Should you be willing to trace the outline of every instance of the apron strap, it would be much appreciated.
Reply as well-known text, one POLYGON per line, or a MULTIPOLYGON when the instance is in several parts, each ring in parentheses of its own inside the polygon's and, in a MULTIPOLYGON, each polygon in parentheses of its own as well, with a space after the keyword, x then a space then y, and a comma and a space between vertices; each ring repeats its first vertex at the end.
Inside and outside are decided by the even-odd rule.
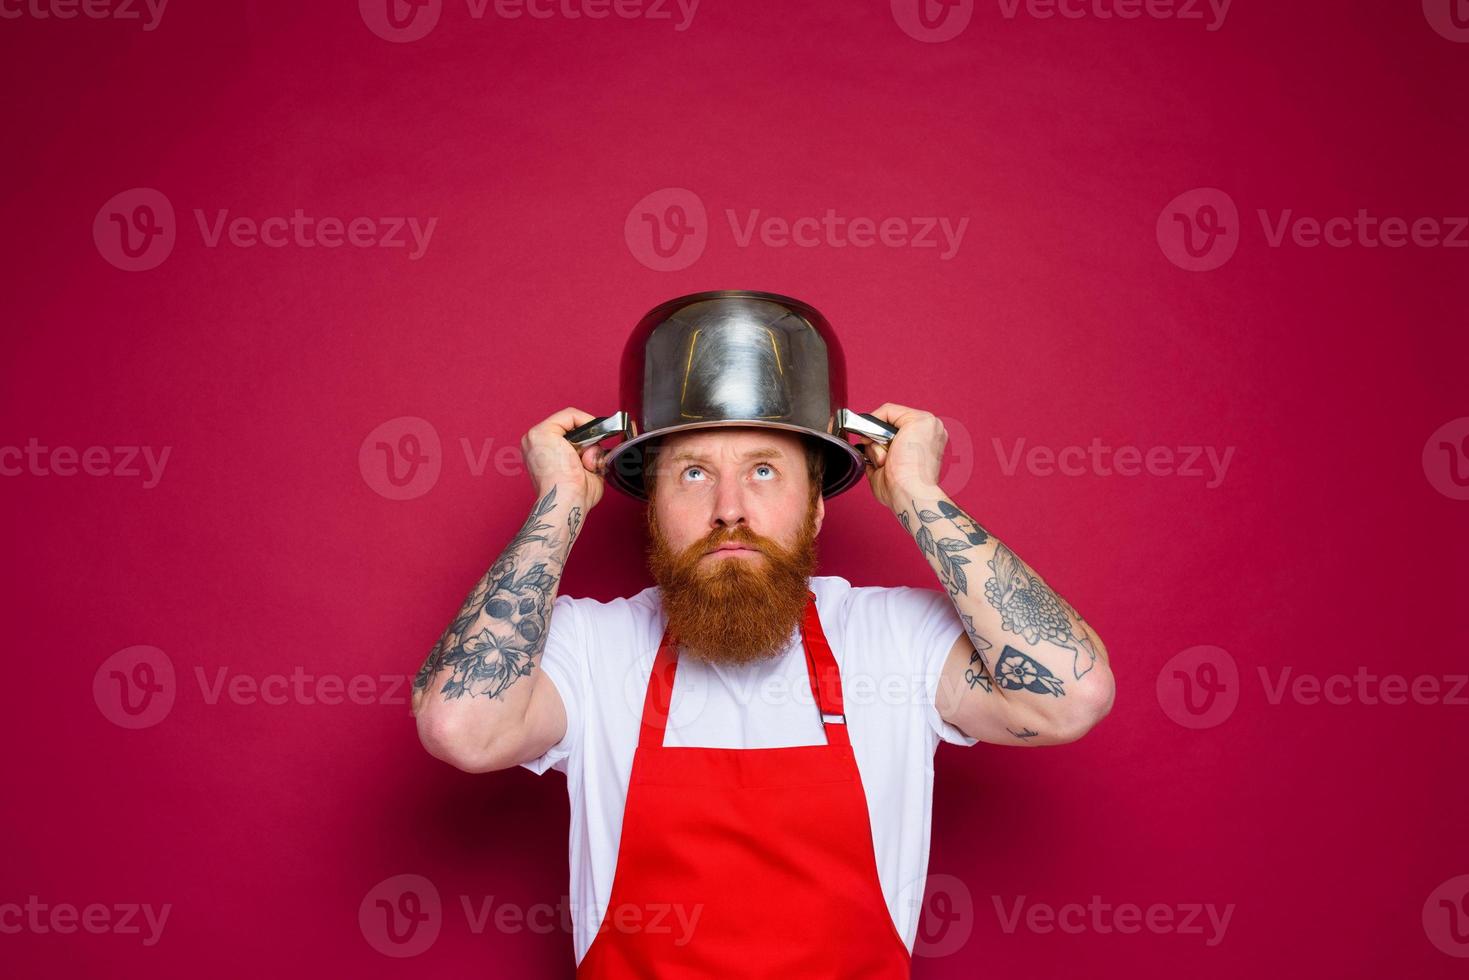
MULTIPOLYGON (((809 590, 800 630, 813 697, 820 713, 828 745, 850 745, 843 703, 840 674, 832 652, 822 630, 813 592, 809 590)), ((641 722, 639 747, 662 747, 677 667, 677 638, 666 628, 648 682, 641 722)))
POLYGON ((646 693, 641 723, 639 746, 662 747, 677 664, 676 651, 678 640, 666 629, 653 666, 646 693))
POLYGON ((829 745, 850 745, 846 722, 840 673, 821 626, 813 592, 808 591, 808 599, 803 617, 802 636, 813 697, 819 709, 829 745))

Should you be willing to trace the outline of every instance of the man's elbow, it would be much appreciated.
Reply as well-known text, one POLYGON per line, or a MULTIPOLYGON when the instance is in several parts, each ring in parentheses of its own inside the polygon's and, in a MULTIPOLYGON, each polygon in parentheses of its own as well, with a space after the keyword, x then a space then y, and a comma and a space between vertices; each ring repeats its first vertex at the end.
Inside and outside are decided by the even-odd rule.
POLYGON ((425 714, 417 716, 417 728, 421 744, 430 755, 462 771, 470 773, 482 773, 508 768, 516 764, 510 753, 505 752, 502 739, 485 740, 476 737, 453 719, 425 714))
POLYGON ((1088 676, 1067 694, 1066 709, 1055 721, 1055 735, 1057 742, 1073 742, 1085 736, 1111 712, 1115 699, 1115 683, 1111 673, 1104 663, 1098 663, 1090 673, 1099 675, 1094 677, 1088 676))

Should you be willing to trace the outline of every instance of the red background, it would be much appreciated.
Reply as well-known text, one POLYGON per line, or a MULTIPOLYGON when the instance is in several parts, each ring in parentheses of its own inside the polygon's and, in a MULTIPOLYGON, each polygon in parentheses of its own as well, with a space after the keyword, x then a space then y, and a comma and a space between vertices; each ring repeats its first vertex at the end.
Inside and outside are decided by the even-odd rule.
MULTIPOLYGON (((1072 600, 1107 642, 1120 684, 1114 713, 1080 744, 1041 751, 943 746, 938 755, 931 872, 957 878, 972 903, 971 937, 952 955, 919 958, 914 975, 1281 976, 1451 976, 1464 970, 1425 935, 1422 906, 1437 886, 1468 871, 1463 706, 1270 703, 1257 673, 1449 675, 1466 671, 1463 555, 1469 505, 1435 491, 1419 457, 1436 428, 1465 414, 1464 250, 1270 246, 1255 214, 1464 216, 1469 48, 1432 31, 1418 3, 1236 1, 1219 31, 1181 19, 1011 18, 984 2, 954 40, 923 44, 901 31, 887 3, 704 0, 688 30, 650 19, 475 19, 455 0, 423 40, 393 44, 370 33, 354 3, 174 3, 154 31, 112 20, 3 19, 6 154, 3 445, 173 447, 162 481, 23 473, 1 479, 10 566, 0 902, 172 904, 160 943, 124 935, 0 934, 0 957, 11 975, 418 974, 570 976, 570 935, 471 931, 458 900, 554 904, 566 892, 566 803, 562 776, 459 774, 421 752, 406 705, 378 680, 376 704, 208 702, 194 675, 409 675, 533 502, 523 473, 468 468, 459 442, 516 447, 526 428, 566 405, 611 412, 623 336, 649 306, 700 288, 756 288, 799 295, 827 313, 846 346, 856 409, 892 400, 944 415, 955 438, 950 492, 1072 600), (300 207, 309 215, 438 217, 422 259, 387 248, 205 247, 192 209, 263 218, 300 207), (724 215, 970 218, 961 249, 738 246, 724 215), (1005 474, 992 446, 1234 446, 1226 479, 1005 474), (994 904, 1090 902, 1236 905, 1226 936, 1003 931, 994 904), (403 872, 429 877, 446 906, 440 938, 416 959, 381 956, 359 929, 358 906, 377 883, 403 872), (90 232, 103 203, 131 187, 157 188, 177 210, 177 247, 156 270, 126 273, 104 260, 90 232), (1215 272, 1185 272, 1160 251, 1155 226, 1175 195, 1212 186, 1239 205, 1239 251, 1215 272), (1219 726, 1195 731, 1169 720, 1156 690, 1165 662, 1200 643, 1224 648, 1239 665, 1239 708, 1219 726), (91 688, 103 660, 138 643, 162 649, 177 670, 176 704, 158 725, 129 731, 110 722, 91 688), (685 270, 658 272, 641 264, 623 231, 636 202, 663 188, 688 188, 708 207, 708 249, 685 270), (375 427, 403 415, 425 418, 443 442, 438 483, 410 501, 383 497, 359 468, 359 449, 375 427)), ((830 504, 821 571, 867 585, 939 584, 899 526, 860 485, 830 504)), ((646 586, 637 505, 611 495, 591 514, 562 588, 606 600, 646 586)))

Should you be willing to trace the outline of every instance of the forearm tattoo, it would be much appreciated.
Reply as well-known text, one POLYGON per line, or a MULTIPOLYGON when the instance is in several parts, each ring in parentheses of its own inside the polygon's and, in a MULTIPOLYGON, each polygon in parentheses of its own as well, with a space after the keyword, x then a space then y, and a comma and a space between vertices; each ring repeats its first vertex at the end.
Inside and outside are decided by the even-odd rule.
MULTIPOLYGON (((1078 680, 1094 667, 1097 655, 1089 633, 1078 613, 1038 577, 1004 544, 995 539, 993 557, 984 564, 993 572, 983 587, 987 602, 1000 613, 1002 629, 1022 637, 1033 645, 1044 641, 1073 652, 1073 674, 1078 680)), ((970 595, 967 566, 974 564, 970 552, 991 542, 990 532, 949 500, 939 499, 932 510, 912 502, 911 510, 917 517, 917 526, 907 507, 897 515, 925 556, 930 556, 950 596, 970 595)), ((993 645, 978 634, 969 615, 962 617, 973 648, 965 678, 971 689, 978 687, 989 693, 997 680, 1003 690, 1009 688, 999 676, 999 665, 991 672, 985 653, 993 645)), ((1035 661, 1025 657, 1050 679, 1039 688, 1045 693, 1061 695, 1061 681, 1035 661)), ((1006 646, 1005 652, 1025 656, 1006 646)))
POLYGON ((1096 660, 1096 651, 1080 617, 1011 551, 997 541, 995 555, 987 564, 994 574, 984 585, 987 601, 1001 613, 1003 629, 1021 636, 1033 645, 1043 640, 1073 652, 1073 673, 1078 680, 1092 669, 1096 660))
POLYGON ((984 654, 993 644, 977 635, 973 627, 971 617, 964 614, 963 618, 972 649, 968 667, 965 672, 965 680, 971 689, 977 686, 987 693, 993 692, 993 677, 984 654))
POLYGON ((1056 678, 1043 664, 1007 645, 995 666, 995 681, 1004 690, 1022 690, 1059 697, 1064 695, 1063 682, 1056 678))
POLYGON ((988 532, 964 512, 947 501, 939 499, 936 511, 918 508, 915 500, 914 509, 921 522, 915 534, 906 508, 900 515, 900 520, 909 533, 914 535, 922 553, 935 557, 939 565, 939 576, 951 594, 967 593, 968 583, 964 567, 972 561, 962 553, 974 547, 985 544, 989 539, 988 532), (940 524, 949 523, 962 537, 947 536, 936 538, 930 529, 929 524, 940 524))
POLYGON ((581 527, 581 507, 571 507, 564 536, 545 517, 554 510, 557 491, 554 486, 540 501, 491 569, 479 581, 414 678, 415 690, 426 690, 443 670, 451 672, 441 688, 446 701, 465 696, 499 698, 521 677, 530 675, 544 646, 552 594, 556 588, 571 544, 581 527), (556 572, 548 571, 548 561, 556 566, 556 572))

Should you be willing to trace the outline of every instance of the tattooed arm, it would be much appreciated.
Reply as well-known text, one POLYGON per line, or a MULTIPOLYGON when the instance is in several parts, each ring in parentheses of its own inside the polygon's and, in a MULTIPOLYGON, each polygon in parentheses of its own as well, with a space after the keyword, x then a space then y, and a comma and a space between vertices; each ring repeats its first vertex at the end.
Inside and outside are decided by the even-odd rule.
POLYGON ((532 428, 521 443, 538 495, 530 516, 471 592, 430 653, 414 680, 413 705, 421 741, 430 754, 468 772, 481 772, 507 768, 538 757, 564 737, 567 722, 563 704, 553 685, 536 670, 549 628, 549 618, 566 561, 587 512, 601 497, 604 482, 597 472, 606 453, 594 446, 580 456, 564 436, 570 429, 594 418, 570 407, 532 428))
POLYGON ((936 702, 941 717, 971 737, 999 744, 1034 746, 1068 742, 1079 738, 1109 712, 1116 691, 1105 647, 1093 629, 1023 561, 956 504, 936 483, 946 436, 941 422, 931 414, 887 403, 872 413, 900 430, 888 447, 868 447, 876 465, 868 475, 877 497, 892 510, 922 552, 950 598, 966 630, 950 650, 941 675, 936 702))

